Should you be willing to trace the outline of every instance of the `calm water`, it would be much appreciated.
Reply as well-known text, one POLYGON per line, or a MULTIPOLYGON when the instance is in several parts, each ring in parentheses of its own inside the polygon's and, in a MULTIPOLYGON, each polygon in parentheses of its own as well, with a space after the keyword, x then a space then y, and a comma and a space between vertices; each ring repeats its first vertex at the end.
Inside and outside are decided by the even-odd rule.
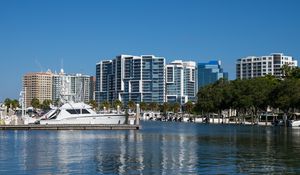
POLYGON ((251 126, 209 125, 186 123, 152 122, 142 122, 143 129, 138 131, 0 131, 0 174, 99 174, 256 174, 260 173, 279 174, 300 174, 300 130, 293 129, 251 126))

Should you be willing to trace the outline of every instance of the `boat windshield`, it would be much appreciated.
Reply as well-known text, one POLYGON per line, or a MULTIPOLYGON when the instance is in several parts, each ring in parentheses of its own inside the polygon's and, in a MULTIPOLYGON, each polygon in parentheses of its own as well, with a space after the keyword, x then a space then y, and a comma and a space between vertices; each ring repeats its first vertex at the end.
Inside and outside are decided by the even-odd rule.
POLYGON ((90 114, 90 112, 88 110, 84 109, 67 109, 66 111, 71 114, 73 115, 74 114, 90 114))
POLYGON ((48 118, 51 119, 56 119, 58 115, 60 112, 59 108, 58 110, 57 110, 48 118))

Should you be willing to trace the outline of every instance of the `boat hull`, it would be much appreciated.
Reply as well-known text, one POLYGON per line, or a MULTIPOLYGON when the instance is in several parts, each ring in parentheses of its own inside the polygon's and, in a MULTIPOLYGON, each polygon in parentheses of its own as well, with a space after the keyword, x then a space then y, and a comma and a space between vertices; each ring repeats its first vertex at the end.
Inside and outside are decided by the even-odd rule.
POLYGON ((116 116, 107 116, 83 117, 78 117, 70 118, 59 120, 40 120, 39 124, 43 125, 47 125, 56 124, 54 125, 61 124, 125 124, 126 118, 125 116, 120 116, 114 115, 116 116))

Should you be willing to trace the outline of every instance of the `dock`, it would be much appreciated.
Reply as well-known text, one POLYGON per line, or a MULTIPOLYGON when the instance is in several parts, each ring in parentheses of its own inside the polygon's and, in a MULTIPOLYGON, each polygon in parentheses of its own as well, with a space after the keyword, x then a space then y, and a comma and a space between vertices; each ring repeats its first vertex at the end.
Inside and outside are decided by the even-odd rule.
POLYGON ((105 124, 76 124, 78 125, 71 124, 73 125, 67 124, 47 125, 29 124, 31 125, 0 125, 0 130, 138 130, 140 129, 140 125, 136 125, 120 124, 111 125, 105 124))

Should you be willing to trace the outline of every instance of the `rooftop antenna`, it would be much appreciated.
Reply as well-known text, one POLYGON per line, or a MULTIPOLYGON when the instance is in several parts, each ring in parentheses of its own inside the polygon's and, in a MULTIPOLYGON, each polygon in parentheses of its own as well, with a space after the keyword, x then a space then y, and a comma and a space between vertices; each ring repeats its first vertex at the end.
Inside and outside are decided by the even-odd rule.
POLYGON ((40 72, 43 72, 43 68, 39 61, 36 59, 35 60, 36 65, 40 68, 40 72))
POLYGON ((63 64, 63 59, 61 59, 61 68, 60 72, 63 73, 64 73, 63 64))

